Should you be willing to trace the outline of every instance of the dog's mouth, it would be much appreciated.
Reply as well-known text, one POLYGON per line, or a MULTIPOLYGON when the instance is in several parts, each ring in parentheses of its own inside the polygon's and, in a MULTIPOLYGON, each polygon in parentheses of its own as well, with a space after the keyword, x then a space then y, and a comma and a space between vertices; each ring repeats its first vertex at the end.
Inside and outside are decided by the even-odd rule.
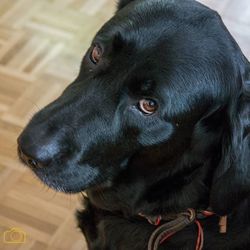
MULTIPOLYGON (((115 174, 111 174, 110 171, 101 171, 99 166, 92 166, 86 163, 82 164, 79 164, 76 159, 65 161, 54 161, 49 164, 45 166, 40 164, 32 159, 22 152, 22 151, 18 146, 18 155, 20 160, 25 166, 29 167, 38 179, 43 183, 54 190, 59 192, 70 193, 78 193, 90 188, 106 187, 110 187, 114 178, 115 174)), ((127 157, 126 160, 122 161, 120 165, 121 169, 125 168, 128 163, 127 157)))

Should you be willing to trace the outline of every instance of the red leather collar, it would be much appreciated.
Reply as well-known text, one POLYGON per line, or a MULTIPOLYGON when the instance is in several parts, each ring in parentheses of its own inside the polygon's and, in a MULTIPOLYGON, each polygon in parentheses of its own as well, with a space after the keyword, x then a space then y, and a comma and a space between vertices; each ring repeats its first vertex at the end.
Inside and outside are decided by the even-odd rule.
MULTIPOLYGON (((201 224, 199 220, 213 216, 217 216, 214 212, 210 210, 202 210, 196 211, 193 209, 187 209, 185 212, 169 214, 165 215, 151 216, 144 215, 143 213, 139 213, 138 215, 146 219, 151 224, 158 227, 152 233, 148 242, 148 250, 157 250, 160 245, 164 242, 169 239, 175 234, 191 224, 197 224, 198 232, 195 250, 203 250, 204 234, 203 229, 201 224)), ((219 233, 227 233, 227 215, 219 218, 219 233)))

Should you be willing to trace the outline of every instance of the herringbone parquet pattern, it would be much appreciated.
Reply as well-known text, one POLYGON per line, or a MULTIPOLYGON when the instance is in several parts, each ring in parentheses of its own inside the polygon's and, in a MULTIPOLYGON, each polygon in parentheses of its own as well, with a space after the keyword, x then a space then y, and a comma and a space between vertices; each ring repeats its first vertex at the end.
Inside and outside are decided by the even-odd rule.
MULTIPOLYGON (((95 32, 113 13, 117 0, 0 0, 0 185, 0 249, 21 250, 77 250, 84 249, 84 240, 75 225, 74 211, 79 205, 80 196, 69 196, 57 193, 46 188, 38 181, 18 161, 16 154, 16 137, 33 114, 59 95, 66 85, 72 81, 77 73, 81 58, 95 32), (4 236, 6 241, 13 241, 4 232, 9 230, 15 226, 26 232, 26 243, 12 244, 4 242, 4 236)), ((220 12, 229 28, 241 46, 245 54, 250 58, 250 4, 248 0, 201 0, 220 12)), ((13 240, 21 240, 17 237, 13 240)))
POLYGON ((0 0, 0 181, 1 185, 0 194, 0 249, 39 250, 77 250, 84 249, 85 241, 77 229, 74 217, 74 212, 79 203, 80 196, 68 196, 49 190, 39 182, 18 162, 16 154, 16 137, 34 113, 58 96, 68 83, 73 80, 77 73, 80 64, 81 58, 89 44, 92 37, 102 23, 110 17, 114 9, 115 1, 101 0, 96 1, 88 0, 0 0), (4 232, 14 227, 20 228, 28 234, 25 244, 12 244, 4 243, 4 232))

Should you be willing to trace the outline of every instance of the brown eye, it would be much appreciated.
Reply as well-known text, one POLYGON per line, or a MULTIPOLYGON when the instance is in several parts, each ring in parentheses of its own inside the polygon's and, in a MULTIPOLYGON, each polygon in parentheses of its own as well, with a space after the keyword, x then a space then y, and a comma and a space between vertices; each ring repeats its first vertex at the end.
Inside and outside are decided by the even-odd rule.
POLYGON ((96 45, 95 44, 90 55, 91 62, 92 61, 95 65, 96 63, 97 65, 100 60, 102 56, 102 48, 100 46, 96 45))
POLYGON ((157 102, 151 99, 143 99, 139 101, 139 109, 144 113, 148 115, 152 114, 156 111, 158 107, 157 102))

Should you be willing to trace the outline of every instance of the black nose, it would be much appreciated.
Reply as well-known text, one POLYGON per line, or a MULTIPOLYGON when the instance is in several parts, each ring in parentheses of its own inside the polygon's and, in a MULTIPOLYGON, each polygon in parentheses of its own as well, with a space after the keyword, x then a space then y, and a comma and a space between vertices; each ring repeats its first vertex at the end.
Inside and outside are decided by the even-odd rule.
POLYGON ((24 163, 33 168, 43 167, 43 166, 38 160, 34 159, 30 156, 29 156, 24 153, 23 152, 19 146, 18 147, 18 153, 20 158, 24 163))
POLYGON ((58 142, 56 138, 52 136, 47 136, 44 132, 44 130, 41 131, 37 130, 36 131, 32 130, 25 130, 19 137, 17 141, 18 145, 18 153, 20 158, 24 163, 33 168, 41 168, 49 166, 53 159, 58 158, 61 153, 60 147, 58 142))

